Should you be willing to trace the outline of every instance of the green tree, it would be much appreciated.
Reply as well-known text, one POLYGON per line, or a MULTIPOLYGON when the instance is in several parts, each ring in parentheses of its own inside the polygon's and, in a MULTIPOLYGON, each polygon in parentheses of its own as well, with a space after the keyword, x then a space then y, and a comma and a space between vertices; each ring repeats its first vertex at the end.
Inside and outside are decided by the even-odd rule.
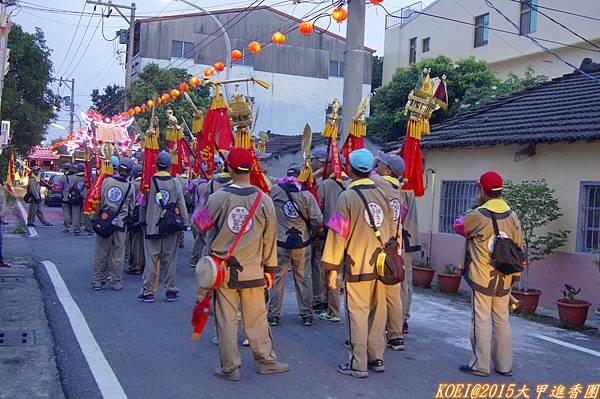
POLYGON ((382 85, 383 63, 383 56, 373 56, 372 70, 371 89, 372 94, 378 88, 382 85))
POLYGON ((104 88, 102 94, 99 89, 94 89, 91 94, 91 100, 94 106, 98 110, 102 110, 103 115, 114 115, 123 111, 124 105, 124 87, 114 84, 112 85, 108 85, 104 88))

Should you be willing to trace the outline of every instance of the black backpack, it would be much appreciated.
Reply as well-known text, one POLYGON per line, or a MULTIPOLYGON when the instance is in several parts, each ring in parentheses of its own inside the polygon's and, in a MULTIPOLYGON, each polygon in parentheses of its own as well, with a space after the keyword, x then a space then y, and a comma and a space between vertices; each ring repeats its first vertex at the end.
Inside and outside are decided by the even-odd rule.
MULTIPOLYGON (((161 194, 159 198, 159 202, 162 209, 159 219, 156 225, 158 227, 160 236, 165 236, 178 233, 179 232, 187 230, 187 225, 184 219, 181 215, 180 208, 176 202, 165 204, 161 194)), ((152 180, 157 194, 160 193, 156 177, 153 177, 152 180)))
POLYGON ((129 184, 124 197, 122 199, 116 212, 113 211, 110 207, 106 205, 101 208, 98 212, 94 221, 93 228, 94 232, 101 237, 105 238, 109 237, 116 231, 121 229, 114 223, 122 209, 131 189, 131 184, 129 184))
POLYGON ((69 204, 77 206, 81 206, 83 203, 83 197, 82 192, 75 184, 69 188, 68 193, 68 200, 69 204))
POLYGON ((509 275, 522 272, 523 268, 522 264, 525 260, 525 255, 522 249, 511 239, 500 236, 500 234, 495 214, 492 211, 491 216, 493 225, 495 240, 493 250, 491 254, 491 263, 497 270, 506 275, 509 275))
POLYGON ((130 232, 141 231, 145 224, 140 221, 140 208, 139 206, 135 206, 132 212, 127 219, 127 227, 130 232))

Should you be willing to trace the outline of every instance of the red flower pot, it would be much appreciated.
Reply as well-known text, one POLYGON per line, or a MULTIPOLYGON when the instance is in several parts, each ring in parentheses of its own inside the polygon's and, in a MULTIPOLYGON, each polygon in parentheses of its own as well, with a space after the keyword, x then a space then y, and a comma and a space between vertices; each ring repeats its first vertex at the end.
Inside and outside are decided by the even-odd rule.
POLYGON ((560 299, 556 301, 558 307, 559 319, 563 322, 572 326, 579 327, 583 326, 587 317, 588 311, 591 304, 585 300, 581 300, 575 299, 573 303, 567 303, 564 299, 560 299))
POLYGON ((540 290, 531 289, 527 291, 512 291, 512 295, 521 303, 515 311, 515 313, 524 314, 534 314, 537 308, 539 302, 539 298, 542 293, 540 290))
POLYGON ((440 291, 447 293, 455 293, 458 291, 461 281, 461 276, 459 275, 448 274, 442 273, 438 273, 438 283, 440 291))
POLYGON ((427 268, 422 268, 413 266, 413 284, 418 286, 422 288, 429 288, 433 279, 435 272, 435 270, 427 268))

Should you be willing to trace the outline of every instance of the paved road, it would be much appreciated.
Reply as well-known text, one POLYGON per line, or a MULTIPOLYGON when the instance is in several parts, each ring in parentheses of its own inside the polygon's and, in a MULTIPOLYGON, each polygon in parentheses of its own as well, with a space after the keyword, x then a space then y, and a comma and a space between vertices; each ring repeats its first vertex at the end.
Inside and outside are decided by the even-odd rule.
MULTIPOLYGON (((411 323, 411 334, 407 337, 405 352, 386 351, 386 373, 371 376, 366 380, 357 380, 336 373, 335 366, 346 358, 343 343, 345 332, 344 324, 317 321, 312 328, 302 327, 289 284, 286 296, 285 315, 281 326, 273 329, 274 346, 280 360, 290 363, 291 371, 287 374, 266 377, 257 375, 249 348, 241 349, 243 358, 242 381, 234 383, 219 380, 211 374, 219 364, 216 346, 212 344, 213 318, 200 341, 192 342, 190 320, 194 299, 195 285, 192 269, 188 267, 192 234, 187 233, 185 250, 180 251, 177 282, 182 294, 180 302, 170 304, 160 300, 153 304, 139 303, 136 298, 140 284, 140 277, 126 276, 124 289, 118 293, 109 289, 98 292, 91 289, 94 237, 65 235, 58 226, 48 229, 38 228, 39 237, 26 240, 12 240, 5 248, 9 255, 26 254, 55 265, 77 307, 83 315, 107 362, 105 366, 92 365, 96 370, 94 378, 80 348, 90 343, 75 334, 44 265, 38 265, 37 273, 44 290, 50 323, 55 336, 57 357, 66 396, 76 398, 94 398, 102 396, 95 381, 113 373, 129 398, 305 398, 431 398, 441 382, 505 383, 530 384, 535 398, 535 384, 551 384, 600 383, 600 341, 598 337, 558 329, 519 318, 511 318, 514 338, 514 377, 508 378, 495 375, 486 379, 468 376, 457 371, 457 366, 469 360, 470 305, 465 301, 421 291, 415 294, 411 323)), ((50 220, 60 221, 60 208, 45 208, 50 220)))

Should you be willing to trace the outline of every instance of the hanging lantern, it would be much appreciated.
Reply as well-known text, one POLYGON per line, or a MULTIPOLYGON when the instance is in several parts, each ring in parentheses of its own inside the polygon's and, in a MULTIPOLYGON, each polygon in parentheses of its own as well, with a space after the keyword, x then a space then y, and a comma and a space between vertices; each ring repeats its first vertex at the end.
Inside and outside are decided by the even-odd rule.
POLYGON ((176 89, 173 89, 171 92, 171 96, 175 99, 180 96, 180 91, 176 89))
POLYGON ((213 64, 213 68, 218 72, 222 72, 225 68, 224 64, 220 62, 215 62, 217 63, 213 64))
POLYGON ((252 41, 248 46, 249 51, 253 54, 256 54, 260 52, 261 51, 261 47, 260 43, 256 42, 257 41, 252 41))
POLYGON ((144 112, 146 112, 148 110, 148 106, 146 104, 142 104, 141 106, 141 110, 144 112))
POLYGON ((242 60, 243 55, 241 51, 237 49, 235 49, 231 51, 231 57, 233 61, 239 61, 241 58, 242 60))
POLYGON ((272 35, 272 40, 276 45, 280 45, 285 43, 286 39, 286 36, 282 33, 278 31, 272 35))
POLYGON ((192 86, 197 87, 201 85, 201 83, 202 83, 200 78, 193 76, 190 80, 190 84, 191 82, 192 86))
POLYGON ((303 36, 307 36, 310 34, 314 31, 314 27, 312 22, 308 21, 304 21, 299 24, 299 28, 298 28, 301 34, 305 35, 303 36))
POLYGON ((369 3, 376 4, 376 5, 381 3, 384 1, 382 0, 368 0, 371 2, 369 3))
POLYGON ((156 105, 161 105, 163 101, 161 97, 158 97, 156 101, 156 105))
POLYGON ((129 116, 128 112, 122 112, 120 115, 122 119, 125 119, 129 117, 129 116))
POLYGON ((137 106, 135 108, 134 107, 135 113, 141 113, 142 111, 142 110, 140 106, 137 106))
POLYGON ((189 85, 186 83, 181 83, 179 86, 179 90, 182 92, 187 92, 189 89, 189 85))
POLYGON ((170 101, 171 97, 169 94, 165 93, 161 96, 161 97, 163 101, 163 102, 167 102, 170 101))
POLYGON ((332 15, 333 19, 340 23, 347 19, 348 15, 348 14, 347 10, 341 7, 337 7, 339 8, 334 9, 332 13, 332 15))
POLYGON ((147 101, 146 105, 150 108, 154 107, 155 103, 154 101, 150 99, 150 100, 147 101))
POLYGON ((207 68, 206 70, 205 68, 204 75, 205 77, 209 78, 213 76, 214 76, 215 73, 213 69, 209 68, 207 68))

